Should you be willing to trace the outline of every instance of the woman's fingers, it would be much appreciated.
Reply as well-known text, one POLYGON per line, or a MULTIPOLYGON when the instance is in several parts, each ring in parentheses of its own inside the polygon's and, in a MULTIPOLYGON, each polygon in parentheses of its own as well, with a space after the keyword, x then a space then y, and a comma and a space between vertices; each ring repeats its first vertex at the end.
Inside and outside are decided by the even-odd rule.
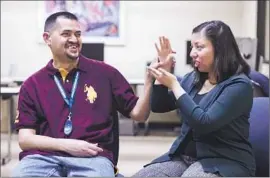
POLYGON ((148 70, 150 74, 156 78, 159 78, 161 74, 162 73, 157 70, 157 69, 150 67, 148 67, 148 70))
POLYGON ((160 53, 160 49, 159 49, 157 44, 155 42, 155 47, 158 54, 160 53))
POLYGON ((161 68, 158 68, 158 73, 159 71, 161 76, 162 75, 168 76, 170 73, 167 71, 161 68))
POLYGON ((156 69, 152 67, 148 67, 148 71, 149 70, 153 73, 157 75, 160 75, 162 73, 160 72, 156 69))
POLYGON ((164 47, 164 45, 163 42, 164 44, 163 37, 159 37, 159 40, 161 49, 165 48, 164 47))

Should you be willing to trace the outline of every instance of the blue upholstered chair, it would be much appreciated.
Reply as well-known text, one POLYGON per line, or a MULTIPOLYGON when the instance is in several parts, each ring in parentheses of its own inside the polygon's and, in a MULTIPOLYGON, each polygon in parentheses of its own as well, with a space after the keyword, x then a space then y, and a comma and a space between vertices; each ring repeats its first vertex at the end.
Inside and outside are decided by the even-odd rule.
POLYGON ((256 177, 269 177, 269 97, 258 97, 253 99, 253 106, 250 115, 250 141, 252 145, 254 151, 256 162, 256 177))
POLYGON ((258 94, 261 95, 262 95, 266 97, 269 97, 269 78, 262 74, 262 73, 252 70, 249 75, 249 76, 251 79, 255 84, 255 89, 259 90, 261 91, 255 91, 255 92, 254 96, 257 97, 259 96, 255 93, 261 92, 263 94, 258 94))

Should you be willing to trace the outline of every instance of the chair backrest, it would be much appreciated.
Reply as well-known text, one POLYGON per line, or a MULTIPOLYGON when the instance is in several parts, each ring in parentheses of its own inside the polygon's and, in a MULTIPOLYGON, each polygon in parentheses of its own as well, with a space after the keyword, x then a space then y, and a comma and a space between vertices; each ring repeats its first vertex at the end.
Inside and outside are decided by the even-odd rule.
POLYGON ((114 156, 113 163, 115 166, 115 177, 124 177, 124 175, 122 175, 122 174, 117 171, 119 171, 117 167, 116 167, 118 162, 119 154, 119 116, 117 111, 115 107, 114 108, 115 104, 112 105, 113 107, 111 115, 113 122, 112 132, 113 134, 113 154, 114 156))
POLYGON ((256 82, 257 84, 258 85, 259 85, 265 97, 269 97, 269 78, 262 74, 262 73, 252 70, 249 75, 252 81, 256 82))
POLYGON ((253 106, 250 115, 250 135, 249 139, 252 145, 255 156, 256 162, 256 176, 259 177, 269 177, 269 97, 256 97, 258 98, 253 98, 253 106))
POLYGON ((266 95, 263 91, 261 87, 261 86, 256 83, 252 81, 253 93, 253 97, 266 97, 266 95))
POLYGON ((112 113, 113 125, 112 130, 113 128, 113 150, 114 158, 113 162, 115 166, 116 166, 118 162, 119 152, 119 120, 118 113, 116 109, 113 109, 112 113))

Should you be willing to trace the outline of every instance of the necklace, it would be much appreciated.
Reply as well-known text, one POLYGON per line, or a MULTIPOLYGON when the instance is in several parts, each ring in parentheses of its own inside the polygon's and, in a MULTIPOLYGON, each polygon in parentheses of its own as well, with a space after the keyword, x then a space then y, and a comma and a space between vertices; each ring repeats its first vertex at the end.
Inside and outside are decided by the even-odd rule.
POLYGON ((217 84, 211 84, 209 80, 206 80, 204 83, 203 87, 202 88, 199 93, 201 94, 202 93, 207 93, 213 89, 216 85, 217 84))
POLYGON ((204 84, 208 86, 215 86, 217 83, 212 82, 211 83, 209 79, 207 79, 204 84))

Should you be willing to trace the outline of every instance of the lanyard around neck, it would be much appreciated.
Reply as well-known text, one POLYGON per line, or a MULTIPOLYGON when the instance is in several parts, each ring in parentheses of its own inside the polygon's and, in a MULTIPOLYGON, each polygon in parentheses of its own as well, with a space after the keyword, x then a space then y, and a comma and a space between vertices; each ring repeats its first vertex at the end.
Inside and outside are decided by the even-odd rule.
POLYGON ((68 98, 63 87, 60 82, 60 80, 55 76, 57 75, 54 75, 54 79, 57 86, 64 100, 69 107, 70 111, 74 102, 75 91, 76 91, 78 83, 79 77, 79 71, 76 72, 76 73, 74 82, 72 88, 71 95, 69 99, 68 98))

